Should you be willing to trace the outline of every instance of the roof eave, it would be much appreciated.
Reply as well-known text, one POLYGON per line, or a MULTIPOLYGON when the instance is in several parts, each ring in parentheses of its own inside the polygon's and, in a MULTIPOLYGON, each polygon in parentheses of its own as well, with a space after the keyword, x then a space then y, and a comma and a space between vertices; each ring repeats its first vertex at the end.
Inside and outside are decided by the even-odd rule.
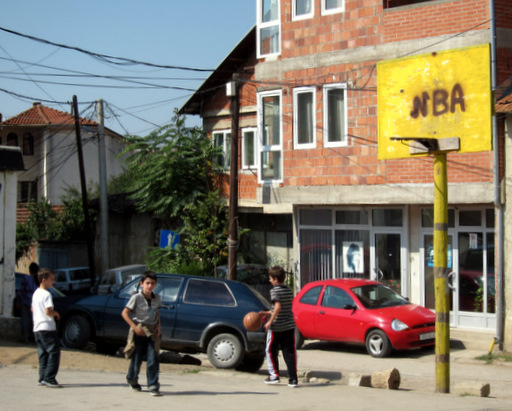
POLYGON ((206 97, 212 95, 216 91, 218 87, 228 82, 231 78, 233 73, 237 72, 239 68, 239 62, 245 60, 251 52, 255 52, 256 40, 256 26, 253 26, 249 31, 232 50, 182 107, 178 112, 182 114, 200 115, 202 104, 206 97))

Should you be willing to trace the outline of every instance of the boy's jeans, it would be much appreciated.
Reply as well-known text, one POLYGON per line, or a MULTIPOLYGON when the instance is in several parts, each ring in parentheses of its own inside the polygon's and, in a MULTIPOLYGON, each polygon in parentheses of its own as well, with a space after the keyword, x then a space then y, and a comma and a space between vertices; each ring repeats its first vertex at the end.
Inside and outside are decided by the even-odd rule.
POLYGON ((39 368, 39 381, 43 381, 51 383, 56 383, 56 376, 59 368, 60 360, 60 344, 57 332, 55 331, 39 331, 34 333, 34 338, 38 348, 39 368))
POLYGON ((126 377, 127 381, 130 385, 138 384, 138 377, 144 356, 146 356, 146 362, 147 386, 149 390, 159 389, 160 387, 158 379, 159 377, 159 360, 155 350, 155 344, 153 339, 149 337, 134 335, 135 349, 134 353, 132 355, 128 372, 126 377))

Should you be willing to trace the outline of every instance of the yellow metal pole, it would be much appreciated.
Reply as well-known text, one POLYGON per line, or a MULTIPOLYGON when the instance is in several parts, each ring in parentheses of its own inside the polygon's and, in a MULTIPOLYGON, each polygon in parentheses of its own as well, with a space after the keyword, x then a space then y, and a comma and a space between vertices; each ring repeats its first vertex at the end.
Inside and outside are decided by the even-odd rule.
POLYGON ((448 236, 448 199, 447 168, 446 153, 442 152, 434 153, 434 271, 435 300, 436 318, 436 327, 435 331, 436 341, 436 392, 443 393, 449 393, 450 389, 450 354, 449 303, 449 292, 447 270, 448 236))

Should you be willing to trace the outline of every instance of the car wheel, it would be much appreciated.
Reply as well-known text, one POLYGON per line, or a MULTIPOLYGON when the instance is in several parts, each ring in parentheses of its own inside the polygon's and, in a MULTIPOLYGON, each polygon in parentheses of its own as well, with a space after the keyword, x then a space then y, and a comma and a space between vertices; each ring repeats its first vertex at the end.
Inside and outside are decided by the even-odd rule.
POLYGON ((299 328, 295 328, 295 348, 298 350, 302 348, 305 340, 304 336, 302 335, 298 329, 299 328))
POLYGON ((236 368, 237 371, 249 372, 253 373, 259 371, 259 370, 263 364, 265 359, 264 355, 253 356, 245 355, 241 363, 236 368))
POLYGON ((373 357, 379 357, 377 358, 385 357, 389 355, 391 351, 391 344, 386 334, 381 330, 375 329, 368 334, 366 338, 366 348, 369 354, 373 357))
POLYGON ((83 349, 89 341, 90 333, 90 327, 89 323, 85 317, 78 315, 76 315, 69 318, 64 324, 62 334, 62 342, 65 347, 70 348, 83 349))
POLYGON ((228 368, 234 368, 239 365, 243 358, 244 352, 240 340, 234 335, 227 333, 215 335, 209 343, 207 349, 208 360, 217 368, 225 369, 228 368))

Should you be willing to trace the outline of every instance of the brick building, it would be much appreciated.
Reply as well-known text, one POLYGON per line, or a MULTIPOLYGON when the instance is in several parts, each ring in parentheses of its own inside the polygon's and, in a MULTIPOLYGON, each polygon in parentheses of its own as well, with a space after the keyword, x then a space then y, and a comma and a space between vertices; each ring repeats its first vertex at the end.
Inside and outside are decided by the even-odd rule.
MULTIPOLYGON (((239 140, 240 151, 238 185, 240 224, 252 230, 245 247, 257 262, 285 264, 294 273, 297 288, 310 281, 334 277, 355 277, 375 278, 390 285, 415 302, 434 309, 433 260, 433 158, 429 156, 417 158, 378 160, 377 65, 379 61, 488 44, 496 55, 493 70, 496 98, 511 92, 504 87, 512 73, 512 3, 506 0, 257 0, 257 23, 183 107, 180 112, 201 115, 205 129, 215 145, 223 147, 224 155, 218 159, 219 174, 226 196, 229 192, 228 180, 231 127, 230 101, 224 86, 236 72, 240 83, 239 140), (357 265, 350 264, 353 250, 361 255, 357 265)), ((505 134, 510 132, 501 113, 496 119, 495 151, 448 154, 449 249, 448 259, 453 287, 450 320, 453 327, 506 330, 504 310, 507 296, 499 290, 506 282, 503 265, 495 248, 504 251, 505 241, 494 247, 504 229, 506 206, 496 193, 505 193, 505 134)))

